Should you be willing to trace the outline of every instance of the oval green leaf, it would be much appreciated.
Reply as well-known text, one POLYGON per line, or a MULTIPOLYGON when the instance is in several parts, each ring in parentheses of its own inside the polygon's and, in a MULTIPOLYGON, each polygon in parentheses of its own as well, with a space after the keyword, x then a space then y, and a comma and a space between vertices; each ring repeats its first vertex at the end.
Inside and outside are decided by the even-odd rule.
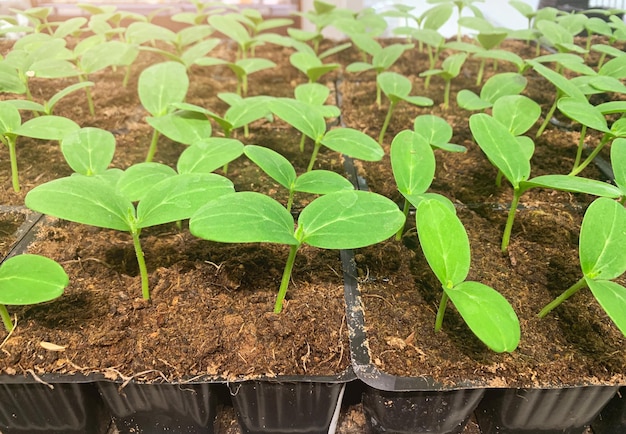
POLYGON ((43 256, 28 254, 23 254, 6 259, 0 266, 0 304, 7 305, 25 305, 41 303, 55 299, 62 295, 65 287, 69 284, 69 279, 63 268, 55 261, 43 256))

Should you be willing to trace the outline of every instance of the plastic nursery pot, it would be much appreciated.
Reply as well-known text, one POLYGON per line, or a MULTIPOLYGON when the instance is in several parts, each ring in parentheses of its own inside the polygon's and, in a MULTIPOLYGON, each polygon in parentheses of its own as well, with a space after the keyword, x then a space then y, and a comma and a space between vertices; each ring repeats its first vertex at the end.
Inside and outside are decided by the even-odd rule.
POLYGON ((107 432, 111 421, 111 416, 100 398, 94 379, 86 376, 54 375, 50 374, 35 378, 31 376, 0 376, 0 431, 5 434, 18 433, 98 434, 107 432))
POLYGON ((622 387, 618 391, 591 424, 594 434, 614 434, 626 432, 626 387, 622 387))
POLYGON ((165 432, 196 433, 213 433, 217 409, 218 384, 206 382, 196 383, 135 383, 131 382, 125 385, 119 382, 102 381, 98 383, 99 391, 112 416, 113 421, 119 433, 142 433, 165 432))
MULTIPOLYGON (((485 394, 475 413, 478 423, 483 434, 499 433, 506 434, 555 434, 559 433, 570 434, 582 434, 585 430, 616 392, 618 386, 585 386, 556 389, 490 389, 485 394)), ((612 427, 608 432, 614 433, 623 432, 612 427)))
POLYGON ((352 364, 356 377, 368 386, 363 395, 362 402, 367 424, 371 431, 381 433, 428 433, 451 434, 461 433, 484 394, 484 389, 471 387, 445 388, 426 377, 403 377, 391 375, 380 370, 371 361, 364 320, 363 308, 355 276, 357 275, 352 251, 342 251, 342 262, 343 266, 347 316, 352 364))
POLYGON ((263 379, 229 383, 229 389, 240 427, 243 433, 255 434, 274 433, 290 433, 294 432, 311 434, 334 433, 336 428, 345 388, 347 383, 355 379, 354 372, 350 368, 336 376, 284 376, 271 379, 263 379))

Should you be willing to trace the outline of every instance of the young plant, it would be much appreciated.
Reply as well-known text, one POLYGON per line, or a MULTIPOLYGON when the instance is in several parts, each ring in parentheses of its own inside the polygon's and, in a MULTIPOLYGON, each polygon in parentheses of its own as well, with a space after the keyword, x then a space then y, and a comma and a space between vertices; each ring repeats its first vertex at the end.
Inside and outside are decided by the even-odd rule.
POLYGON ((223 65, 228 67, 235 74, 237 81, 237 85, 236 92, 242 97, 246 97, 248 93, 248 77, 253 73, 268 69, 274 68, 276 64, 268 59, 260 58, 246 58, 238 60, 234 62, 229 62, 221 59, 210 57, 200 57, 194 63, 201 66, 218 66, 223 65))
POLYGON ((150 298, 148 275, 140 239, 141 230, 148 227, 187 219, 208 200, 234 191, 232 183, 227 179, 215 174, 200 174, 196 173, 178 174, 167 166, 155 163, 141 163, 113 176, 87 176, 77 175, 57 179, 37 186, 26 195, 25 203, 30 209, 59 218, 83 224, 128 232, 132 237, 141 277, 142 295, 145 300, 150 298))
MULTIPOLYGON (((485 1, 483 0, 427 0, 428 3, 433 4, 452 4, 456 7, 457 11, 457 15, 459 18, 462 17, 463 11, 469 9, 473 14, 476 17, 482 18, 483 16, 481 10, 474 4, 485 1)), ((462 37, 461 29, 461 25, 462 24, 458 23, 457 28, 457 41, 460 42, 462 37)))
MULTIPOLYGON (((371 37, 366 35, 352 35, 352 41, 357 47, 371 56, 371 63, 365 62, 356 62, 352 63, 345 68, 347 72, 357 73, 370 70, 375 70, 377 78, 383 72, 389 69, 401 56, 405 51, 414 47, 414 44, 393 44, 383 47, 375 40, 371 37)), ((381 105, 381 90, 377 80, 376 85, 376 103, 379 108, 381 105)))
MULTIPOLYGON (((390 5, 394 8, 381 14, 386 17, 400 18, 404 18, 404 26, 399 26, 393 29, 394 35, 406 35, 409 42, 415 30, 428 30, 437 31, 451 18, 453 11, 453 5, 444 3, 429 8, 419 16, 415 16, 409 12, 415 8, 412 6, 397 4, 390 5), (408 22, 412 21, 417 26, 411 26, 408 22)), ((419 51, 423 51, 423 43, 419 40, 419 51)))
POLYGON ((295 169, 287 159, 277 152, 265 147, 253 145, 249 145, 244 148, 244 154, 264 171, 268 175, 282 186, 286 188, 289 192, 288 202, 286 206, 287 211, 291 211, 292 206, 295 193, 300 192, 320 195, 342 190, 352 190, 354 187, 351 182, 344 177, 335 172, 324 170, 313 170, 297 176, 295 169))
POLYGON ((494 75, 487 80, 481 88, 480 92, 480 96, 468 89, 462 89, 457 94, 457 105, 462 108, 472 111, 489 109, 500 97, 507 95, 519 95, 526 87, 527 83, 527 79, 519 73, 511 72, 507 72, 494 75))
POLYGON ((212 200, 194 214, 190 220, 190 232, 196 236, 212 241, 232 243, 269 242, 289 245, 290 249, 274 308, 274 313, 280 313, 284 306, 284 300, 290 280, 297 251, 304 244, 326 249, 349 249, 363 247, 380 242, 393 235, 404 222, 404 217, 394 202, 380 195, 369 192, 352 190, 335 192, 319 197, 306 206, 299 215, 296 229, 294 219, 288 210, 275 200, 263 194, 254 192, 240 192, 223 196, 217 200, 212 200))
MULTIPOLYGON (((139 76, 138 87, 139 98, 143 106, 153 118, 156 118, 168 115, 172 109, 172 105, 176 103, 182 103, 186 97, 189 85, 189 80, 186 69, 183 65, 177 62, 170 61, 153 65, 143 70, 139 76)), ((158 130, 154 129, 148 153, 146 159, 147 162, 152 161, 157 149, 159 134, 158 130)))
POLYGON ((435 332, 441 329, 448 300, 452 302, 463 319, 472 331, 487 347, 496 352, 513 352, 518 345, 520 338, 520 324, 515 312, 507 300, 493 288, 478 282, 466 280, 470 269, 471 257, 469 241, 466 231, 454 210, 437 200, 430 199, 420 202, 416 214, 416 226, 421 248, 429 265, 441 283, 443 292, 435 322, 435 332))
MULTIPOLYGON (((334 105, 327 105, 325 104, 330 94, 330 90, 327 86, 317 83, 306 83, 297 86, 294 91, 294 96, 296 100, 304 103, 310 106, 311 110, 317 111, 320 115, 326 119, 333 118, 338 118, 340 115, 340 111, 338 107, 334 105)), ((302 133, 300 144, 300 151, 303 152, 305 143, 306 135, 302 133)))
POLYGON ((507 251, 516 210, 522 194, 532 188, 537 187, 616 198, 622 194, 619 189, 604 182, 568 175, 545 175, 530 179, 530 157, 525 144, 519 141, 504 125, 494 118, 486 114, 475 114, 470 117, 470 128, 475 140, 490 161, 512 185, 514 193, 502 239, 501 248, 503 252, 507 251))
POLYGON ((316 27, 314 31, 303 30, 293 27, 287 29, 289 36, 295 40, 302 42, 311 42, 315 53, 319 53, 319 45, 324 38, 323 31, 330 26, 336 21, 341 19, 353 17, 354 12, 348 9, 338 8, 334 5, 320 0, 313 0, 313 10, 295 13, 308 20, 316 27))
POLYGON ((292 98, 277 98, 270 102, 270 110, 277 116, 314 141, 314 149, 307 170, 311 172, 318 153, 322 145, 351 157, 367 161, 379 161, 385 155, 382 147, 373 139, 366 134, 354 129, 339 127, 326 132, 326 124, 324 118, 319 112, 310 109, 308 105, 292 98))
POLYGON ((449 56, 442 62, 441 69, 432 69, 419 74, 420 77, 439 76, 445 81, 444 94, 443 108, 446 109, 449 107, 449 99, 450 95, 451 81, 460 74, 463 65, 468 55, 465 53, 458 53, 449 56))
POLYGON ((467 148, 461 145, 455 144, 449 142, 453 135, 453 130, 449 123, 442 118, 434 115, 420 115, 415 118, 414 123, 414 132, 419 135, 425 138, 432 149, 439 149, 450 152, 466 152, 467 148))
POLYGON ((580 232, 579 247, 579 258, 583 277, 542 309, 538 317, 544 317, 555 308, 584 287, 588 287, 600 305, 622 333, 626 336, 626 288, 613 281, 626 271, 626 208, 617 202, 606 198, 597 198, 588 208, 584 216, 580 232))
POLYGON ((389 108, 379 135, 378 142, 382 145, 384 137, 392 116, 393 111, 401 100, 417 106, 433 106, 433 101, 429 98, 409 95, 412 89, 411 81, 407 78, 395 72, 384 72, 378 75, 377 81, 378 86, 389 100, 389 108))
POLYGON ((4 100, 15 106, 19 110, 28 110, 37 113, 41 113, 47 115, 52 115, 54 108, 59 101, 63 98, 74 92, 87 87, 93 87, 95 83, 88 81, 76 83, 65 88, 56 93, 47 101, 42 104, 34 101, 18 99, 14 100, 4 100))
POLYGON ((43 303, 57 298, 61 296, 69 282, 68 276, 60 264, 44 256, 29 254, 21 254, 5 260, 0 265, 0 316, 7 332, 11 332, 15 327, 8 312, 6 306, 27 305, 43 303))
POLYGON ((61 141, 61 150, 66 161, 74 172, 86 176, 93 176, 103 174, 106 172, 113 159, 116 146, 116 141, 114 135, 108 131, 97 128, 87 127, 75 131, 65 136, 61 141))
POLYGON ((52 115, 36 117, 22 124, 21 117, 17 108, 8 102, 0 102, 0 141, 8 147, 10 161, 12 185, 15 192, 19 192, 20 188, 16 147, 18 137, 21 136, 45 140, 62 140, 66 135, 75 130, 79 130, 79 126, 71 120, 66 118, 52 115))
POLYGON ((315 83, 325 74, 339 68, 341 64, 335 63, 330 63, 324 64, 322 60, 323 58, 311 52, 305 51, 299 51, 292 54, 289 59, 291 65, 307 76, 309 83, 315 83))

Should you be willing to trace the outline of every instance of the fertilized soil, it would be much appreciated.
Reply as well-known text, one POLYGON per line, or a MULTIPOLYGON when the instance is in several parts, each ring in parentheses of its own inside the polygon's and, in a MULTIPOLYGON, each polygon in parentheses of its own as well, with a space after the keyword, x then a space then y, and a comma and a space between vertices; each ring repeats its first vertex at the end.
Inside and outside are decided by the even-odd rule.
MULTIPOLYGON (((200 376, 237 378, 264 375, 329 375, 341 373, 350 365, 341 267, 338 252, 305 247, 298 253, 284 313, 271 313, 289 248, 275 245, 221 245, 193 238, 184 225, 163 225, 141 233, 152 289, 150 302, 140 299, 140 283, 130 235, 46 218, 28 252, 44 254, 60 262, 70 276, 70 284, 60 299, 43 305, 9 309, 19 324, 2 345, 0 368, 4 373, 100 372, 111 378, 165 379, 172 380, 200 376), (62 351, 43 349, 41 342, 57 344, 62 351)), ((500 253, 500 238, 512 194, 510 186, 495 187, 496 172, 471 138, 468 125, 469 112, 457 108, 454 99, 459 89, 479 90, 474 81, 479 63, 470 59, 452 85, 451 108, 443 109, 443 82, 434 77, 426 90, 419 73, 427 69, 427 56, 414 50, 405 53, 392 69, 412 79, 414 95, 428 96, 436 103, 428 109, 399 104, 385 138, 386 156, 381 163, 356 162, 364 186, 402 203, 389 170, 388 147, 396 132, 411 128, 416 115, 431 113, 445 118, 455 130, 451 142, 467 146, 467 153, 454 154, 437 151, 437 173, 431 189, 452 199, 469 234, 472 251, 470 278, 494 287, 510 301, 520 318, 523 339, 515 353, 500 355, 490 352, 474 337, 450 304, 440 333, 434 333, 433 326, 441 289, 420 251, 412 217, 401 242, 391 241, 356 251, 359 285, 365 307, 371 357, 377 367, 393 375, 428 376, 452 386, 462 380, 496 386, 623 382, 625 340, 587 291, 582 291, 542 320, 535 315, 544 305, 581 277, 577 262, 577 240, 583 212, 593 197, 532 189, 522 197, 508 255, 500 253)), ((164 60, 153 53, 142 53, 127 88, 120 86, 124 72, 107 70, 89 78, 95 83, 96 118, 89 115, 83 93, 76 93, 61 101, 54 112, 84 125, 106 129, 116 134, 117 150, 112 166, 126 168, 145 159, 152 134, 136 91, 138 73, 150 64, 164 60)), ((349 74, 340 69, 321 78, 332 90, 328 103, 340 105, 343 124, 377 137, 388 107, 374 104, 374 73, 349 74)), ((22 192, 14 193, 7 175, 0 192, 2 205, 21 205, 25 194, 37 184, 72 173, 56 144, 19 138, 18 147, 22 192)), ((536 142, 537 151, 531 162, 533 176, 570 172, 580 131, 560 118, 566 127, 551 125, 536 142)), ((306 79, 288 63, 289 49, 265 46, 256 53, 279 64, 275 70, 250 75, 250 95, 293 96, 293 89, 306 79)), ((263 120, 250 125, 250 136, 235 135, 246 144, 260 144, 280 151, 293 161, 299 174, 305 169, 312 146, 308 141, 304 154, 297 150, 300 136, 280 120, 263 120)), ((228 107, 216 97, 218 92, 234 92, 236 82, 228 69, 220 67, 193 68, 189 72, 191 84, 187 100, 221 114, 228 107)), ((229 165, 228 175, 237 190, 257 190, 286 202, 284 190, 243 157, 229 165)), ((526 73, 529 83, 524 93, 540 103, 546 114, 555 89, 530 71, 526 73)), ((155 160, 173 166, 185 147, 161 137, 155 160)), ((74 81, 33 80, 34 98, 43 100, 74 81)), ((315 166, 343 173, 343 157, 323 149, 315 166)), ((505 42, 505 47, 528 59, 535 49, 518 42, 505 42)), ((346 65, 360 58, 351 48, 328 59, 346 65)), ((222 43, 214 56, 234 60, 234 46, 222 43)), ((0 172, 9 174, 8 150, 1 149, 0 172)), ((581 175, 608 180, 595 166, 589 166, 581 175)), ((312 197, 298 195, 295 210, 301 209, 312 197)), ((594 147, 600 138, 590 133, 589 146, 594 147)), ((496 71, 514 70, 502 62, 496 71)), ((490 65, 484 79, 495 72, 490 65)), ((214 136, 222 133, 214 124, 214 136)))

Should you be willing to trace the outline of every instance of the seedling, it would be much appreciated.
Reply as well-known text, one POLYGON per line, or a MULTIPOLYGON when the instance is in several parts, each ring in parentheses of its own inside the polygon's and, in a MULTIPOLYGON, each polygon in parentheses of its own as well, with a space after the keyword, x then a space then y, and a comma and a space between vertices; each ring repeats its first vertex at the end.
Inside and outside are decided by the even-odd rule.
POLYGON ((399 102, 404 101, 417 106, 433 106, 433 101, 429 98, 409 95, 412 89, 411 81, 407 78, 394 72, 384 72, 377 76, 377 83, 379 87, 389 100, 389 107, 377 142, 382 145, 385 133, 387 129, 391 119, 393 111, 399 102))
MULTIPOLYGON (((485 1, 483 0, 427 0, 428 3, 433 4, 438 4, 443 3, 452 4, 456 7, 458 16, 459 18, 462 17, 463 11, 468 9, 472 12, 474 16, 481 18, 483 17, 483 15, 479 8, 474 4, 485 1)), ((457 41, 461 41, 462 36, 461 31, 461 26, 459 23, 457 26, 457 41)))
MULTIPOLYGON (((405 22, 405 26, 399 26, 393 30, 394 34, 399 35, 406 35, 409 41, 414 34, 414 30, 428 30, 437 31, 451 18, 453 11, 453 5, 444 3, 429 8, 419 16, 412 15, 410 11, 415 8, 411 6, 396 4, 391 5, 394 9, 382 13, 382 15, 387 17, 404 18, 405 22), (413 21, 417 26, 410 26, 408 21, 413 21)), ((419 51, 423 51, 423 43, 419 40, 419 51)))
POLYGON ((235 74, 237 81, 237 86, 236 91, 241 97, 246 97, 248 93, 248 77, 253 73, 268 69, 274 68, 276 64, 268 59, 260 58, 247 58, 241 59, 235 62, 228 62, 222 59, 207 57, 201 57, 195 61, 195 64, 202 66, 218 66, 223 65, 228 67, 235 74))
POLYGON ((87 87, 93 87, 95 83, 88 81, 76 83, 65 88, 56 93, 47 101, 42 104, 29 100, 4 100, 10 103, 20 110, 28 110, 37 113, 42 113, 46 115, 52 115, 54 108, 59 101, 63 98, 74 92, 87 87))
POLYGON ((442 62, 441 69, 433 69, 420 73, 420 77, 439 76, 445 81, 444 95, 443 108, 446 109, 449 107, 449 101, 451 81, 460 74, 462 66, 467 58, 467 53, 458 53, 449 56, 442 62))
POLYGON ((341 64, 335 63, 330 63, 324 64, 321 58, 314 54, 306 51, 300 51, 292 54, 289 58, 291 65, 303 73, 308 77, 309 83, 317 82, 323 75, 339 68, 341 64))
POLYGON ((354 129, 339 127, 326 132, 326 125, 323 117, 319 112, 310 109, 308 105, 292 98, 277 98, 270 102, 270 108, 274 114, 314 141, 314 149, 307 170, 311 172, 321 145, 354 158, 370 161, 379 161, 384 156, 384 151, 377 142, 366 134, 354 129))
POLYGON ((579 258, 583 277, 542 309, 538 317, 544 317, 555 308, 584 287, 588 287, 600 305, 622 333, 626 336, 626 288, 613 281, 626 271, 626 256, 624 252, 626 248, 626 209, 615 201, 605 198, 597 198, 588 208, 584 216, 580 232, 579 247, 579 258))
POLYGON ((527 79, 519 73, 509 72, 495 74, 487 80, 481 88, 479 97, 473 91, 466 89, 460 90, 457 94, 457 105, 462 108, 472 111, 489 109, 500 97, 507 95, 519 95, 526 87, 527 83, 527 79))
POLYGON ((443 118, 433 115, 420 115, 415 118, 414 123, 414 129, 415 133, 424 137, 429 145, 434 149, 439 149, 450 152, 466 152, 467 148, 461 145, 455 144, 449 142, 453 135, 453 129, 443 118))
POLYGON ((177 169, 179 173, 210 173, 221 167, 227 167, 228 164, 243 154, 244 146, 239 140, 230 138, 214 137, 209 137, 196 142, 182 152, 177 162, 177 169))
MULTIPOLYGON (((328 87, 318 83, 306 83, 297 86, 294 91, 294 96, 296 100, 309 105, 312 110, 318 111, 320 115, 326 119, 331 118, 336 118, 340 116, 340 112, 338 107, 333 105, 325 105, 326 102, 330 94, 330 90, 328 87)), ((300 151, 303 153, 306 135, 302 134, 300 144, 300 151)))
POLYGON ((503 235, 501 247, 503 253, 507 251, 515 214, 521 195, 532 188, 539 187, 594 195, 613 198, 618 198, 621 194, 619 189, 604 182, 568 175, 544 175, 529 180, 530 172, 530 158, 524 144, 519 141, 504 125, 494 118, 486 114, 475 114, 470 117, 470 128, 475 140, 493 165, 497 167, 514 188, 513 198, 503 235))
POLYGON ((61 150, 66 161, 74 172, 86 176, 93 176, 105 173, 112 161, 115 152, 116 144, 115 137, 109 131, 91 127, 87 127, 75 131, 65 136, 61 141, 61 150))
POLYGON ((25 203, 30 209, 59 218, 87 225, 129 232, 132 237, 140 272, 143 298, 147 300, 150 296, 148 274, 139 237, 143 228, 187 219, 208 200, 234 191, 232 183, 224 177, 214 174, 176 174, 174 170, 166 166, 155 163, 140 163, 113 177, 76 175, 57 179, 37 186, 26 195, 25 203), (136 208, 133 202, 138 202, 136 208))
POLYGON ((68 134, 73 131, 79 129, 78 125, 69 119, 53 115, 36 117, 22 124, 20 115, 18 109, 8 102, 0 102, 0 140, 8 147, 9 151, 11 170, 12 185, 15 192, 19 192, 20 188, 16 149, 16 143, 19 136, 28 137, 45 140, 61 140, 68 134))
POLYGON ((470 329, 487 347, 496 352, 513 352, 518 345, 520 338, 520 324, 515 312, 507 300, 493 288, 478 282, 467 281, 471 260, 470 246, 466 231, 454 210, 437 200, 430 199, 420 202, 416 214, 416 225, 421 248, 429 265, 441 283, 443 292, 435 322, 435 332, 441 329, 448 300, 452 302, 470 329))
POLYGON ((342 190, 350 190, 354 189, 352 183, 338 173, 326 170, 313 170, 297 176, 295 169, 289 161, 279 153, 268 148, 254 145, 249 145, 244 148, 245 155, 256 164, 268 175, 282 186, 286 188, 289 192, 288 202, 286 206, 287 211, 291 211, 292 206, 295 193, 299 192, 315 194, 326 194, 342 190))
POLYGON ((208 203, 194 214, 190 220, 190 232, 201 238, 214 241, 232 243, 269 242, 289 245, 290 249, 274 308, 275 314, 282 311, 297 251, 304 244, 326 249, 344 249, 359 248, 380 242, 393 235, 404 222, 404 216, 393 201, 377 194, 363 191, 339 191, 319 197, 306 206, 299 215, 296 229, 294 231, 294 219, 288 210, 272 198, 257 192, 240 192, 224 196, 208 203))
POLYGON ((14 325, 6 307, 7 306, 39 304, 52 300, 61 296, 69 282, 68 276, 62 267, 55 261, 46 257, 32 254, 21 254, 7 259, 0 264, 0 316, 7 332, 14 330, 14 325))
POLYGON ((307 31, 291 27, 287 29, 289 36, 298 41, 307 42, 311 42, 315 53, 319 53, 319 43, 324 39, 323 31, 337 20, 345 18, 349 18, 353 16, 353 12, 349 9, 339 8, 332 4, 318 0, 313 0, 313 10, 295 13, 311 22, 315 27, 315 31, 307 31))
MULTIPOLYGON (((174 103, 182 103, 186 96, 189 85, 189 79, 187 75, 186 68, 180 63, 171 61, 153 65, 143 70, 139 76, 138 87, 139 98, 143 106, 152 117, 161 117, 166 115, 171 112, 174 103)), ((159 131, 154 129, 150 146, 146 159, 147 162, 152 161, 157 149, 159 135, 159 131)))

